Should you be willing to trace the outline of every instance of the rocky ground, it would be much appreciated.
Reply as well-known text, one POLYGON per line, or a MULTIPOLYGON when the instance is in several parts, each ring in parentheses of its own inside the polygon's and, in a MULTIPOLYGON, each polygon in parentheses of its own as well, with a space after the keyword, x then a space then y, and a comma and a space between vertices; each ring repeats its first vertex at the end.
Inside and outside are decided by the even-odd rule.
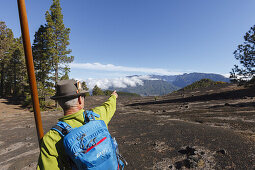
MULTIPOLYGON (((174 93, 170 95, 155 97, 138 97, 134 98, 124 97, 118 97, 117 111, 109 125, 109 131, 118 141, 121 154, 125 157, 129 165, 125 167, 130 170, 137 169, 255 169, 255 88, 249 88, 239 87, 235 85, 222 85, 211 88, 174 93)), ((29 112, 5 99, 0 99, 0 169, 35 169, 39 153, 38 144, 34 122, 33 113, 29 112)), ((42 112, 42 119, 45 132, 49 130, 57 121, 62 114, 59 110, 58 111, 42 112)), ((86 109, 97 106, 107 99, 106 97, 88 97, 86 100, 86 109)))

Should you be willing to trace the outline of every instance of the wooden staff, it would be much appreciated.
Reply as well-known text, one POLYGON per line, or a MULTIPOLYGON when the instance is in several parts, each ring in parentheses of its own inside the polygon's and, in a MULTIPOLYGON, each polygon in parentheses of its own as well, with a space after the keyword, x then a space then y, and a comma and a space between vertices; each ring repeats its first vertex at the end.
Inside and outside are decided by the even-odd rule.
POLYGON ((26 0, 17 0, 18 5, 20 22, 22 35, 23 39, 23 43, 26 61, 27 70, 29 78, 30 87, 31 91, 31 98, 32 96, 34 114, 36 126, 38 139, 40 145, 40 140, 44 135, 43 129, 42 126, 42 122, 41 118, 39 101, 35 75, 34 71, 34 67, 33 60, 31 44, 30 40, 28 23, 26 10, 25 1, 26 0))

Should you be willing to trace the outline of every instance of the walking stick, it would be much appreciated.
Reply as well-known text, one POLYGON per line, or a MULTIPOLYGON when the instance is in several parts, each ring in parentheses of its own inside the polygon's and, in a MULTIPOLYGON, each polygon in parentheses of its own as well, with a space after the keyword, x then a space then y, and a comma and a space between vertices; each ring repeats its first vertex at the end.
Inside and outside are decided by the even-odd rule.
POLYGON ((40 110, 36 81, 34 70, 34 66, 33 61, 32 51, 30 39, 29 32, 27 17, 26 9, 25 4, 25 0, 17 0, 18 5, 20 22, 22 35, 23 39, 23 43, 26 61, 27 70, 29 78, 30 89, 31 91, 31 95, 33 103, 34 116, 36 125, 37 133, 39 144, 40 146, 40 138, 41 140, 44 134, 43 130, 42 125, 40 110))

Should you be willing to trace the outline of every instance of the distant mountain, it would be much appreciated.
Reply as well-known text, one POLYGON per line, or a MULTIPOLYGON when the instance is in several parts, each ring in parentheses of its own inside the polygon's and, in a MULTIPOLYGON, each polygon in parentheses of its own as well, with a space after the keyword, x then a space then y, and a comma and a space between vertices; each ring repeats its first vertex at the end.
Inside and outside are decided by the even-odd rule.
POLYGON ((163 80, 170 82, 174 85, 179 88, 182 88, 193 83, 202 79, 209 79, 215 81, 230 82, 230 79, 223 76, 219 74, 207 73, 186 73, 182 75, 179 75, 162 76, 158 75, 151 75, 152 78, 155 78, 163 80))
POLYGON ((153 78, 165 81, 170 82, 174 82, 178 76, 179 75, 150 75, 151 78, 153 78))
MULTIPOLYGON (((124 88, 120 88, 110 87, 109 90, 111 90, 115 89, 119 91, 125 92, 134 93, 138 94, 142 96, 149 96, 164 95, 176 90, 178 90, 191 84, 202 79, 209 79, 213 81, 230 82, 229 79, 219 74, 198 73, 192 73, 186 74, 186 73, 182 75, 149 75, 150 78, 157 79, 155 80, 141 80, 143 81, 143 85, 138 85, 134 87, 129 86, 129 87, 124 88)), ((131 76, 127 76, 130 78, 135 77, 139 77, 139 75, 135 75, 131 76)))
POLYGON ((145 96, 153 96, 164 95, 176 90, 180 89, 179 88, 166 81, 160 80, 143 80, 143 85, 140 85, 133 87, 130 86, 126 88, 114 88, 112 87, 108 89, 115 89, 118 91, 133 93, 140 94, 138 95, 145 96))

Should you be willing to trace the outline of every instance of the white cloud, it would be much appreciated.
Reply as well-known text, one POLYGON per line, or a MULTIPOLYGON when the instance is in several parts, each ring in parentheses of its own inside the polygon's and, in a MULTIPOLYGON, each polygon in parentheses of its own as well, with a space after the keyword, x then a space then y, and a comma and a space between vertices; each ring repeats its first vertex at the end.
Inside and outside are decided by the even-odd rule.
POLYGON ((91 91, 95 85, 96 85, 102 89, 108 89, 110 87, 121 88, 125 88, 129 86, 134 87, 138 85, 143 85, 143 80, 156 80, 158 79, 154 79, 149 76, 135 76, 131 77, 124 77, 118 78, 106 79, 108 78, 102 79, 94 79, 90 78, 86 80, 85 81, 87 85, 87 86, 91 91))
POLYGON ((227 78, 231 77, 230 76, 230 73, 226 73, 228 74, 220 74, 227 78))
POLYGON ((171 72, 165 69, 159 68, 153 68, 135 67, 117 66, 116 66, 112 64, 91 63, 71 63, 70 65, 71 69, 75 69, 96 70, 106 71, 117 72, 133 72, 146 73, 153 74, 170 75, 178 75, 183 73, 177 72, 171 72))

